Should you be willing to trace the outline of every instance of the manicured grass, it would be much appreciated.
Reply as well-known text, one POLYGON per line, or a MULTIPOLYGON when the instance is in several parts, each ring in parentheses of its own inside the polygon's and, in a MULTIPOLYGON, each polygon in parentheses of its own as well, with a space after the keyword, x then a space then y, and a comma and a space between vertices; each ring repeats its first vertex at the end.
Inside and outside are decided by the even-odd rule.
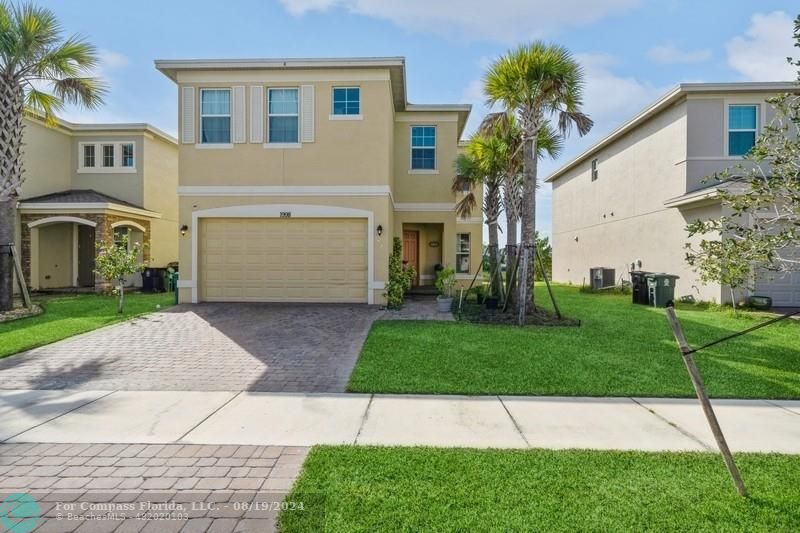
POLYGON ((140 294, 133 293, 125 296, 124 314, 116 313, 117 297, 91 294, 69 295, 45 298, 37 301, 44 309, 44 313, 37 316, 0 324, 0 358, 26 350, 54 342, 71 336, 157 310, 155 306, 160 305, 162 309, 173 304, 175 295, 166 293, 156 294, 140 294))
POLYGON ((304 511, 283 511, 279 518, 283 532, 396 531, 698 531, 787 532, 800 530, 800 456, 740 454, 736 456, 751 497, 747 499, 737 497, 719 455, 703 453, 662 453, 520 450, 479 450, 416 448, 370 448, 366 447, 316 447, 309 455, 303 471, 286 502, 307 502, 304 511))
MULTIPOLYGON (((630 296, 583 294, 573 287, 557 286, 554 291, 564 315, 582 320, 581 327, 524 327, 417 321, 381 321, 374 324, 351 378, 349 390, 356 392, 389 393, 493 394, 528 395, 692 397, 694 393, 664 314, 665 310, 631 305, 630 296)), ((711 396, 741 398, 800 398, 800 320, 787 320, 698 353, 696 358, 711 396)), ((680 306, 678 314, 690 343, 696 346, 765 321, 765 314, 743 312, 737 317, 727 310, 710 310, 695 306, 680 306)), ((539 302, 545 304, 547 292, 537 286, 539 302)))

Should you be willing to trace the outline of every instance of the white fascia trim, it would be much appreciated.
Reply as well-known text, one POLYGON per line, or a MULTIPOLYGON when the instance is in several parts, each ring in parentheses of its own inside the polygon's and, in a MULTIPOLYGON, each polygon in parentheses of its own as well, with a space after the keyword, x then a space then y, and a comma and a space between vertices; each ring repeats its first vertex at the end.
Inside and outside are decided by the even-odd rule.
MULTIPOLYGON (((262 204, 260 205, 244 205, 216 208, 194 211, 192 215, 191 247, 192 253, 192 280, 198 280, 198 244, 199 222, 200 218, 281 218, 283 212, 291 212, 293 217, 304 218, 367 218, 368 258, 368 304, 374 304, 374 297, 371 289, 375 282, 374 277, 374 266, 375 262, 374 253, 374 212, 366 210, 331 206, 295 204, 262 204)), ((198 288, 195 282, 192 287, 192 303, 198 303, 198 288)))
POLYGON ((233 149, 234 145, 231 143, 196 143, 195 146, 196 149, 212 150, 217 149, 233 149))
POLYGON ((133 227, 143 232, 147 231, 145 227, 138 223, 133 221, 127 220, 115 222, 111 224, 111 228, 124 227, 133 227))
POLYGON ((412 211, 435 212, 453 212, 455 208, 455 204, 447 203, 396 203, 394 206, 395 211, 412 211))
POLYGON ((462 218, 460 217, 456 219, 456 223, 459 224, 483 224, 483 218, 481 217, 474 217, 462 218))
POLYGON ((23 201, 18 208, 34 211, 64 211, 97 210, 112 210, 146 217, 147 218, 161 218, 161 214, 155 212, 114 203, 27 203, 23 201))
POLYGON ((70 216, 54 216, 36 220, 26 224, 30 228, 34 228, 43 225, 58 223, 67 222, 85 225, 92 227, 96 227, 97 223, 91 220, 70 216))
POLYGON ((359 121, 363 120, 363 115, 360 114, 356 115, 342 115, 330 114, 328 118, 332 121, 359 121))
POLYGON ((439 174, 439 170, 437 169, 409 169, 407 174, 420 174, 437 175, 439 174))
POLYGON ((135 167, 78 167, 76 172, 80 174, 123 174, 136 173, 137 171, 135 167))
POLYGON ((302 148, 302 143, 274 143, 267 142, 262 144, 265 149, 298 149, 302 148))
POLYGON ((391 190, 389 186, 178 186, 177 191, 178 196, 317 196, 321 197, 330 196, 345 196, 360 197, 391 196, 391 190))

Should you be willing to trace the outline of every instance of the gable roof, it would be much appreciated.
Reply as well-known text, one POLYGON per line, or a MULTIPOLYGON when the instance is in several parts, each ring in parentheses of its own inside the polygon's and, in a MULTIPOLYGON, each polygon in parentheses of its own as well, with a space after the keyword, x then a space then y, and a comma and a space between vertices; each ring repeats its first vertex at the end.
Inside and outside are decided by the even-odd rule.
POLYGON ((800 85, 795 82, 737 82, 735 83, 686 83, 680 84, 669 91, 652 104, 644 109, 585 151, 549 175, 544 181, 549 182, 555 181, 574 168, 587 160, 628 133, 649 120, 656 115, 690 94, 756 92, 769 93, 800 92, 800 85))
POLYGON ((91 189, 72 189, 38 196, 30 198, 21 199, 25 204, 36 203, 109 203, 116 204, 139 209, 144 209, 143 207, 91 189))

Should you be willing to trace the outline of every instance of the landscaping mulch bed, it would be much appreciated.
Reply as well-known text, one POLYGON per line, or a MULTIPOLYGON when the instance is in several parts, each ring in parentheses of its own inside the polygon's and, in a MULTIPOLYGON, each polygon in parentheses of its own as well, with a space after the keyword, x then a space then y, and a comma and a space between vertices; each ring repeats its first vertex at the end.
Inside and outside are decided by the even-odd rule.
POLYGON ((43 308, 37 304, 33 304, 31 308, 21 307, 16 307, 10 311, 0 312, 0 323, 3 323, 39 315, 39 314, 43 313, 43 308))
MULTIPOLYGON (((501 305, 499 309, 488 309, 485 305, 470 301, 462 302, 460 313, 456 310, 455 315, 457 320, 485 324, 518 325, 518 315, 510 309, 504 313, 501 305)), ((538 326, 546 326, 573 327, 580 326, 580 320, 573 319, 566 317, 559 318, 554 312, 537 306, 534 312, 527 315, 525 325, 538 326)))

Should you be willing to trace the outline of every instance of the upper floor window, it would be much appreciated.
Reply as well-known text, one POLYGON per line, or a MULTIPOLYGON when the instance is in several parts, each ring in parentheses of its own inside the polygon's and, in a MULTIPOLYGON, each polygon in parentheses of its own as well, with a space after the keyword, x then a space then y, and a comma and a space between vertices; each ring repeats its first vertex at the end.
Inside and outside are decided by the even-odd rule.
POLYGON ((268 92, 268 143, 285 143, 294 144, 299 142, 299 119, 298 88, 270 88, 268 92))
POLYGON ((231 141, 231 99, 230 89, 201 89, 201 142, 204 144, 229 144, 231 141))
POLYGON ((598 160, 594 158, 591 162, 591 181, 595 181, 597 180, 599 176, 598 169, 598 160))
POLYGON ((730 105, 728 108, 728 156, 741 156, 745 155, 755 146, 758 128, 758 105, 730 105))
POLYGON ((87 168, 91 168, 95 167, 95 146, 92 144, 88 145, 83 145, 83 167, 87 168))
POLYGON ((113 168, 115 159, 114 154, 114 144, 104 144, 102 147, 103 163, 103 167, 109 168, 109 167, 113 168))
POLYGON ((128 168, 134 167, 134 143, 125 143, 121 145, 122 166, 128 168))
POLYGON ((361 114, 360 103, 360 88, 356 87, 334 87, 332 92, 333 103, 332 108, 333 115, 347 115, 356 116, 361 114))
POLYGON ((411 126, 411 170, 436 170, 436 130, 435 126, 411 126))

